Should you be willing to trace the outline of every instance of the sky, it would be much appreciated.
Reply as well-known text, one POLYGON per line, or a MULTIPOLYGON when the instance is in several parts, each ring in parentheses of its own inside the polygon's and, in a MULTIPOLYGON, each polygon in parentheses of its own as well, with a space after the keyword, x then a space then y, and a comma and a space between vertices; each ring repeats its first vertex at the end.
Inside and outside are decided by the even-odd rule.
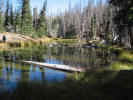
MULTIPOLYGON (((64 11, 69 8, 70 1, 71 1, 71 5, 79 4, 80 2, 80 0, 47 0, 47 11, 50 15, 51 12, 56 13, 59 11, 64 11)), ((31 0, 31 6, 32 8, 37 7, 39 9, 40 9, 44 6, 43 5, 44 0, 31 0)))
MULTIPOLYGON (((81 1, 83 5, 85 1, 85 3, 86 5, 89 0, 47 0, 47 12, 49 13, 54 12, 52 13, 57 13, 59 11, 64 11, 69 8, 70 1, 72 6, 73 6, 80 3, 81 1)), ((43 5, 44 1, 45 0, 31 0, 31 6, 32 8, 37 7, 39 9, 41 9, 43 5)), ((98 1, 99 0, 94 0, 94 2, 98 1)), ((102 1, 105 2, 105 0, 102 1)))
MULTIPOLYGON (((50 13, 52 12, 55 13, 58 11, 65 11, 63 10, 68 9, 70 2, 71 1, 71 5, 79 4, 80 2, 80 0, 51 0, 47 0, 47 12, 50 13)), ((38 8, 38 10, 42 9, 43 5, 45 0, 30 0, 30 4, 32 11, 34 7, 38 8)), ((16 5, 18 5, 16 1, 20 1, 18 0, 10 0, 12 3, 14 7, 14 8, 18 6, 16 5)), ((5 5, 6 7, 6 4, 5 5)))
MULTIPOLYGON (((72 6, 73 6, 80 3, 82 1, 82 5, 83 3, 84 5, 84 1, 86 2, 85 4, 87 4, 87 2, 89 0, 51 0, 47 0, 47 12, 48 14, 60 12, 58 11, 64 11, 68 9, 69 7, 70 1, 72 6)), ((39 12, 42 8, 44 3, 44 0, 30 0, 30 4, 32 11, 34 7, 38 8, 39 12)), ((18 4, 15 2, 20 0, 10 0, 12 3, 15 9, 15 6, 16 8, 18 4)), ((98 0, 94 0, 95 2, 98 0)), ((104 0, 103 0, 104 2, 106 1, 104 0)))

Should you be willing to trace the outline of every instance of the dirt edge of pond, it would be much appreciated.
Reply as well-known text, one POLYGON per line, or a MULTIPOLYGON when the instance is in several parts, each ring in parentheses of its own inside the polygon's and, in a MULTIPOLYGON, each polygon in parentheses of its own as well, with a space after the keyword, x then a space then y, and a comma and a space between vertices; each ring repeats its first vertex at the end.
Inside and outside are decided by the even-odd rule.
POLYGON ((0 47, 1 47, 7 46, 8 43, 14 43, 27 42, 31 42, 44 41, 49 41, 52 39, 47 37, 34 39, 25 35, 23 35, 15 33, 3 32, 5 33, 0 33, 0 47), (3 37, 5 34, 6 40, 4 44, 3 40, 3 37))

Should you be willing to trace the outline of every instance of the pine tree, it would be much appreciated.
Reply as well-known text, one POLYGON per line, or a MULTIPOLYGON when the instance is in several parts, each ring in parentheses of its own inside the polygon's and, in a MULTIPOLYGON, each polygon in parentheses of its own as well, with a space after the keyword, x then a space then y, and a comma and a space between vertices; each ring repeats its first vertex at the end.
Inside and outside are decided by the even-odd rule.
POLYGON ((38 37, 44 37, 42 36, 47 35, 47 31, 46 20, 46 11, 47 1, 44 1, 43 9, 41 10, 40 15, 38 21, 37 27, 37 31, 38 37))
POLYGON ((9 0, 7 0, 7 3, 5 16, 5 21, 4 25, 7 31, 10 31, 7 29, 7 25, 8 26, 10 22, 9 21, 9 0))
POLYGON ((5 30, 3 26, 4 23, 3 18, 3 0, 1 0, 1 1, 0 14, 0 32, 6 31, 5 30))
POLYGON ((74 24, 70 24, 69 28, 67 29, 65 34, 65 38, 76 38, 77 37, 76 32, 75 25, 74 24))
POLYGON ((34 37, 34 31, 32 17, 30 7, 30 0, 23 0, 22 13, 22 17, 21 30, 21 34, 24 34, 29 36, 34 37))
POLYGON ((93 38, 95 41, 96 37, 96 31, 95 33, 96 29, 96 25, 97 21, 96 16, 96 10, 94 8, 94 12, 93 21, 93 27, 92 25, 93 29, 92 32, 93 30, 93 38))
POLYGON ((111 5, 112 4, 117 8, 116 11, 117 12, 115 18, 114 17, 114 21, 117 25, 117 28, 119 28, 119 32, 120 36, 123 36, 121 37, 122 39, 125 34, 128 34, 130 38, 131 47, 133 47, 133 0, 110 0, 111 5), (124 30, 128 29, 128 32, 124 33, 126 32, 122 32, 123 29, 126 29, 124 30))
POLYGON ((90 31, 90 35, 91 39, 94 39, 95 31, 95 24, 94 17, 91 18, 90 28, 91 26, 90 31))
POLYGON ((3 19, 1 13, 0 14, 0 32, 6 31, 5 30, 3 26, 3 19))
POLYGON ((14 22, 15 32, 19 33, 21 28, 21 15, 19 11, 17 11, 15 17, 14 22))
POLYGON ((3 4, 3 0, 0 0, 0 5, 1 3, 0 7, 1 13, 2 18, 4 18, 4 9, 3 4))
POLYGON ((9 21, 12 26, 14 25, 14 17, 13 8, 11 4, 10 13, 10 17, 9 21))

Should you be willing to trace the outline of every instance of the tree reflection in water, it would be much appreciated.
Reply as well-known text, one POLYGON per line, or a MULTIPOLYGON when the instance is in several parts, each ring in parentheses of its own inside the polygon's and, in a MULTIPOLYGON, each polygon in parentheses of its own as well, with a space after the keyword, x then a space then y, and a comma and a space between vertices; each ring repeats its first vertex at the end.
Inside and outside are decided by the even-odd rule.
POLYGON ((117 60, 116 51, 106 50, 107 49, 91 48, 82 48, 82 45, 80 44, 69 44, 61 43, 55 46, 50 46, 46 44, 41 43, 41 45, 39 46, 32 46, 27 48, 27 47, 22 49, 20 48, 12 50, 4 50, 0 52, 0 88, 5 87, 3 88, 10 89, 15 86, 16 86, 17 82, 21 81, 25 81, 29 80, 34 81, 47 81, 51 82, 55 80, 60 81, 66 76, 66 73, 45 68, 42 68, 36 67, 32 65, 26 65, 22 63, 21 64, 21 60, 29 60, 41 62, 56 64, 62 64, 75 66, 80 67, 100 68, 108 68, 109 64, 113 61, 117 60), (13 61, 16 60, 17 60, 17 62, 13 61))

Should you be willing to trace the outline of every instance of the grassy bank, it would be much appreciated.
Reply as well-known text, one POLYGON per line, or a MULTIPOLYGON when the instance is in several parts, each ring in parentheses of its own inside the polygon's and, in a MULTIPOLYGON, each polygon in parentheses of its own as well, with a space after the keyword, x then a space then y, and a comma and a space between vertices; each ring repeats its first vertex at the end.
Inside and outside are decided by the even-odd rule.
POLYGON ((132 96, 133 90, 133 71, 122 71, 118 72, 104 71, 94 71, 83 74, 74 74, 60 83, 53 83, 49 84, 44 82, 36 82, 38 83, 30 82, 20 82, 15 89, 14 88, 12 92, 4 92, 0 94, 0 100, 132 100, 133 98, 133 94, 132 96))
POLYGON ((131 51, 122 51, 118 58, 118 61, 112 62, 111 66, 110 64, 110 69, 113 70, 118 70, 116 71, 121 70, 133 70, 133 52, 131 51))
POLYGON ((47 37, 43 38, 40 38, 33 41, 23 41, 19 42, 21 41, 16 42, 12 42, 0 43, 0 50, 9 50, 7 49, 11 50, 9 49, 20 48, 24 48, 34 46, 38 46, 42 44, 43 43, 49 43, 53 40, 50 38, 45 38, 47 37))

